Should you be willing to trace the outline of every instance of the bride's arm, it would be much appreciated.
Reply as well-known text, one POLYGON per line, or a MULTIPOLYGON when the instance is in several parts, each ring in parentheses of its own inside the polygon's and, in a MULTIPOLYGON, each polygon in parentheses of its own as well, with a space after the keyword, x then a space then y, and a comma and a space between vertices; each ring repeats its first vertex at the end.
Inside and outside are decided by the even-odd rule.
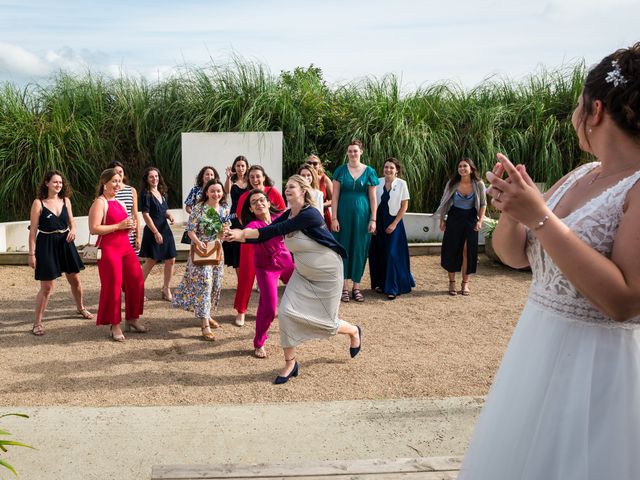
MULTIPOLYGON (((526 253, 527 239, 525 226, 506 213, 502 212, 492 237, 492 245, 497 254, 502 262, 514 268, 524 268, 530 265, 526 253)), ((567 174, 554 184, 543 196, 546 201, 564 181, 568 178, 569 174, 567 174)), ((492 171, 497 177, 502 177, 504 170, 501 163, 497 162, 492 171)), ((516 167, 519 172, 521 167, 516 167)))
POLYGON ((628 192, 624 212, 614 242, 611 259, 604 256, 583 241, 564 224, 547 206, 535 185, 525 171, 519 172, 505 157, 501 157, 501 162, 509 176, 509 181, 500 179, 490 171, 487 175, 494 189, 502 191, 497 203, 494 196, 493 205, 533 230, 545 251, 576 289, 606 315, 617 321, 624 321, 640 314, 640 257, 637 253, 637 247, 640 242, 640 185, 636 185, 628 192))

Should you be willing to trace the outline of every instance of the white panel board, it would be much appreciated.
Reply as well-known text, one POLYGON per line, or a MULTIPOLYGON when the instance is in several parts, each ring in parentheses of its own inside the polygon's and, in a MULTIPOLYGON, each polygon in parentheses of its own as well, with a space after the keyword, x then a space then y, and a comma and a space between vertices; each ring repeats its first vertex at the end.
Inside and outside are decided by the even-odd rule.
POLYGON ((267 174, 273 181, 276 188, 282 193, 282 167, 283 137, 282 132, 272 132, 218 133, 205 132, 201 133, 182 133, 182 183, 183 201, 195 182, 196 176, 202 167, 206 165, 213 166, 218 172, 223 182, 225 181, 225 168, 231 165, 234 159, 239 155, 244 155, 249 161, 249 165, 258 164, 263 166, 267 174))

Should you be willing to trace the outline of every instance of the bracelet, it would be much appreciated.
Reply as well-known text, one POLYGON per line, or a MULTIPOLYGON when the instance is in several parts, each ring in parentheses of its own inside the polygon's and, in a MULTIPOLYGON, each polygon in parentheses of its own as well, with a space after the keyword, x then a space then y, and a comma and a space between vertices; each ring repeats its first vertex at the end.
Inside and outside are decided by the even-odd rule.
POLYGON ((548 220, 549 220, 549 216, 547 215, 545 215, 542 220, 536 223, 533 229, 533 230, 537 230, 543 227, 548 220))
POLYGON ((375 219, 371 219, 370 222, 372 222, 377 223, 375 219))

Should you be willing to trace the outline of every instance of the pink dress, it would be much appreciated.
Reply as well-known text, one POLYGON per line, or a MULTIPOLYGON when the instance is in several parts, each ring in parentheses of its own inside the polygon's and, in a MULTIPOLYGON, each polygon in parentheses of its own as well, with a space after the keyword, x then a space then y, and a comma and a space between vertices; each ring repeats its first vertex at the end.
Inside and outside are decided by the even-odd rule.
MULTIPOLYGON (((129 230, 119 230, 99 237, 99 245, 102 251, 102 258, 97 262, 101 286, 96 325, 113 325, 121 323, 121 294, 124 289, 125 295, 125 320, 137 320, 143 312, 144 304, 144 283, 142 271, 139 260, 129 241, 129 230)), ((109 200, 106 217, 104 225, 114 225, 129 217, 125 208, 118 200, 109 200)))

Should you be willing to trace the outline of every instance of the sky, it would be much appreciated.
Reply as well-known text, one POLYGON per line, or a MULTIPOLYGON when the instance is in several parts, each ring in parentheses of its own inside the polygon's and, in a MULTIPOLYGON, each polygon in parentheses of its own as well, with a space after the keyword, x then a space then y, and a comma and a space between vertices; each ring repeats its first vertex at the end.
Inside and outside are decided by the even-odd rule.
POLYGON ((321 68, 325 79, 335 85, 392 73, 401 79, 403 87, 411 89, 443 81, 454 82, 465 88, 471 88, 488 78, 520 81, 535 73, 569 67, 583 60, 590 66, 612 51, 640 41, 640 0, 497 0, 493 1, 331 0, 154 0, 55 0, 0 0, 0 81, 8 81, 21 86, 30 83, 45 83, 60 70, 81 74, 89 71, 111 76, 143 77, 152 82, 166 78, 185 66, 205 67, 213 62, 218 65, 228 64, 234 55, 263 64, 273 74, 312 64, 321 68))

